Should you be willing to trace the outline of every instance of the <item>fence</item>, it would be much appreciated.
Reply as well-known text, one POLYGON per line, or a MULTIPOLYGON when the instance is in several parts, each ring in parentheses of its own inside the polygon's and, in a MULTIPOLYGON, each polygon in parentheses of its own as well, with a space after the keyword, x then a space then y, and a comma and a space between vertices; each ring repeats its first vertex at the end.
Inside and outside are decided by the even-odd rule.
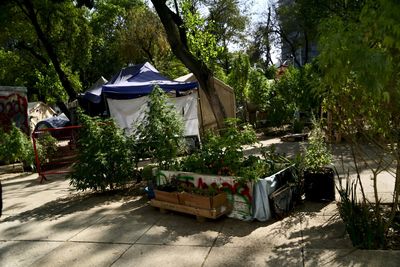
POLYGON ((75 162, 77 154, 77 142, 78 131, 82 126, 67 126, 69 127, 53 128, 49 128, 37 130, 32 133, 32 138, 35 157, 36 168, 40 179, 40 183, 47 179, 46 176, 53 174, 60 174, 72 172, 70 168, 71 164, 75 162), (47 132, 53 137, 57 140, 56 146, 57 145, 55 153, 49 158, 44 159, 40 159, 37 143, 37 139, 47 132))

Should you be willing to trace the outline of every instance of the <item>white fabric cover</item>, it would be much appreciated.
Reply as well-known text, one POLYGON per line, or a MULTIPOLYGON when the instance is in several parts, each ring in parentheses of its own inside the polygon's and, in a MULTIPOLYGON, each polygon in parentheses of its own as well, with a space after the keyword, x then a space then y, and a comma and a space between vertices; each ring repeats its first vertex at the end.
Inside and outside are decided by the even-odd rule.
POLYGON ((278 188, 278 182, 276 177, 280 174, 287 171, 291 171, 292 165, 268 177, 260 179, 255 185, 253 191, 253 218, 262 221, 266 221, 272 218, 272 213, 269 201, 269 195, 276 191, 278 188))
MULTIPOLYGON (((107 98, 108 107, 112 118, 116 121, 117 125, 127 133, 131 134, 134 126, 144 118, 147 108, 148 96, 137 98, 124 100, 107 98)), ((169 98, 169 102, 174 105, 177 111, 183 118, 185 129, 184 136, 199 136, 199 125, 197 109, 198 97, 197 92, 189 95, 175 98, 169 98)))

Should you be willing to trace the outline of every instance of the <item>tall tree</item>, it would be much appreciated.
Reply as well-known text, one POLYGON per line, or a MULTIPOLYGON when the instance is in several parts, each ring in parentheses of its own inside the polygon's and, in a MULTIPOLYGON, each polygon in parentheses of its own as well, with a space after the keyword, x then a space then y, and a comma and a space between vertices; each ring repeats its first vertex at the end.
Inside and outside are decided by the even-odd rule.
POLYGON ((218 45, 224 48, 222 54, 223 66, 226 72, 228 72, 230 68, 230 60, 228 52, 231 45, 237 45, 244 42, 246 35, 245 31, 249 21, 249 17, 241 10, 240 1, 236 0, 202 0, 208 9, 209 14, 206 20, 213 22, 208 25, 212 25, 210 31, 215 37, 218 45))
POLYGON ((281 40, 283 52, 285 53, 283 60, 287 59, 291 57, 296 65, 301 66, 311 61, 311 52, 315 52, 317 40, 318 26, 322 20, 334 16, 341 17, 345 19, 354 11, 360 10, 360 8, 365 2, 365 0, 350 1, 346 0, 334 0, 330 1, 312 0, 291 0, 287 1, 279 1, 275 8, 278 22, 276 32, 279 36, 281 40))
POLYGON ((14 4, 14 6, 8 6, 16 12, 16 6, 19 10, 29 22, 31 27, 35 32, 38 39, 49 60, 33 51, 33 47, 28 47, 28 45, 22 41, 18 40, 20 42, 20 46, 28 50, 31 49, 32 53, 45 64, 49 64, 51 62, 66 90, 71 98, 76 98, 76 93, 72 85, 63 69, 62 69, 60 61, 53 46, 40 22, 43 21, 51 24, 51 19, 48 12, 50 8, 46 8, 46 13, 44 14, 39 12, 33 1, 25 0, 21 1, 10 1, 10 4, 14 4), (43 15, 43 17, 39 16, 43 15))
POLYGON ((120 45, 120 49, 125 62, 141 62, 146 60, 150 61, 153 65, 157 65, 157 61, 168 54, 169 45, 165 35, 165 31, 163 30, 162 25, 157 15, 148 8, 143 6, 129 11, 126 20, 126 24, 121 32, 121 36, 119 41, 120 45), (146 23, 142 22, 146 21, 146 23))
POLYGON ((212 70, 209 68, 204 60, 194 55, 190 49, 187 34, 188 29, 185 26, 184 21, 179 11, 177 2, 175 0, 175 13, 167 4, 167 0, 151 0, 167 34, 167 38, 173 52, 196 77, 199 82, 201 87, 204 91, 211 106, 219 128, 223 127, 226 114, 215 88, 214 83, 212 70))
POLYGON ((272 54, 272 50, 273 46, 279 45, 277 38, 276 29, 276 22, 272 7, 268 7, 268 11, 267 12, 265 17, 264 15, 265 20, 261 21, 256 24, 255 28, 252 33, 252 38, 247 48, 247 52, 249 55, 249 59, 251 64, 256 64, 266 71, 269 66, 273 65, 272 54))
MULTIPOLYGON (((394 172, 395 180, 393 192, 393 203, 390 214, 387 219, 382 219, 377 184, 377 175, 373 175, 373 183, 375 200, 373 204, 375 215, 374 219, 383 224, 385 235, 387 234, 395 216, 399 209, 400 185, 400 147, 398 146, 400 133, 400 40, 400 5, 398 1, 392 0, 378 0, 364 2, 359 9, 348 8, 347 13, 333 16, 323 22, 321 29, 320 46, 321 53, 319 59, 323 74, 323 85, 321 93, 325 93, 327 106, 337 117, 336 124, 348 135, 350 140, 357 141, 352 134, 356 132, 363 135, 373 147, 377 156, 382 153, 385 157, 391 156, 395 162, 394 172)), ((384 166, 381 162, 375 162, 379 168, 375 168, 375 174, 380 172, 384 166)))
MULTIPOLYGON (((87 63, 90 56, 88 52, 90 45, 90 31, 84 16, 85 12, 83 9, 77 8, 72 1, 9 0, 2 3, 2 18, 6 24, 2 23, 4 36, 2 47, 7 51, 21 51, 24 55, 28 54, 43 66, 41 69, 49 68, 54 70, 54 73, 59 80, 70 100, 75 99, 80 88, 79 80, 74 72, 87 63), (23 31, 28 34, 22 34, 23 31), (81 40, 80 44, 77 40, 81 40)), ((64 112, 68 113, 63 101, 62 95, 54 95, 58 104, 64 112)))
POLYGON ((81 72, 81 77, 84 83, 85 87, 89 87, 93 83, 101 76, 109 78, 120 68, 130 63, 139 63, 127 58, 130 58, 124 54, 130 51, 123 51, 121 45, 126 35, 126 30, 129 24, 138 23, 151 27, 153 25, 132 20, 129 15, 137 9, 139 10, 145 7, 142 0, 96 0, 88 17, 90 27, 93 33, 91 53, 92 57, 90 64, 85 70, 81 72))

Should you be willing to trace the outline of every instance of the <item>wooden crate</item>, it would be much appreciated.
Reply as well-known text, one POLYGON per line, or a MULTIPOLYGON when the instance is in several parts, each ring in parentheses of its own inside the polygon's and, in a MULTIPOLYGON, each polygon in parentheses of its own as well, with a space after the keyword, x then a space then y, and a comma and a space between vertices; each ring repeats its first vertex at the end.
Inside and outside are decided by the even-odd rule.
POLYGON ((155 199, 161 201, 172 203, 174 203, 178 204, 179 203, 179 199, 178 194, 177 192, 169 192, 157 190, 154 190, 155 195, 155 199))
POLYGON ((224 192, 212 197, 208 196, 203 196, 184 192, 179 194, 179 199, 181 204, 192 207, 206 209, 217 209, 222 206, 227 204, 227 194, 224 192))
POLYGON ((226 214, 230 213, 231 209, 229 206, 222 206, 218 209, 205 209, 192 207, 180 204, 170 203, 171 202, 160 201, 156 199, 152 199, 150 202, 151 206, 160 208, 161 211, 168 210, 170 210, 184 213, 191 214, 196 216, 198 220, 202 220, 204 218, 216 219, 217 218, 225 214, 226 214))

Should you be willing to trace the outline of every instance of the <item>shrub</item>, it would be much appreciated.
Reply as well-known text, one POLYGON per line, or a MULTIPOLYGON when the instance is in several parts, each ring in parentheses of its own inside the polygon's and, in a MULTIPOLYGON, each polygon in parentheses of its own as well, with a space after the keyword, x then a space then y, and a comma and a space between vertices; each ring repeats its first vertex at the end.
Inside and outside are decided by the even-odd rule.
POLYGON ((346 230, 352 242, 353 246, 363 249, 382 249, 386 248, 387 242, 385 232, 385 225, 380 216, 376 216, 374 208, 370 203, 364 202, 365 203, 358 202, 356 192, 356 183, 351 184, 347 181, 345 189, 340 182, 339 192, 341 200, 338 205, 339 213, 345 224, 346 230))
POLYGON ((324 140, 323 136, 323 132, 320 126, 314 123, 314 127, 310 134, 309 145, 307 146, 304 158, 304 168, 308 171, 313 172, 317 172, 321 171, 324 167, 332 162, 332 156, 324 140))
POLYGON ((222 175, 237 175, 244 158, 243 150, 242 146, 256 142, 256 136, 254 131, 251 126, 245 125, 241 130, 237 125, 237 120, 230 119, 226 121, 227 128, 223 129, 219 135, 209 131, 204 138, 202 148, 194 154, 188 156, 182 163, 183 170, 222 175))
POLYGON ((44 162, 52 157, 57 151, 57 139, 51 136, 50 132, 45 132, 40 134, 36 140, 36 147, 38 155, 40 162, 44 162))
POLYGON ((34 155, 32 143, 27 135, 23 133, 20 129, 13 125, 9 132, 5 132, 0 126, 0 162, 7 164, 21 162, 26 166, 31 166, 34 161, 34 155))
POLYGON ((254 144, 256 140, 255 132, 251 126, 246 125, 241 128, 237 126, 238 120, 230 120, 226 122, 227 128, 217 134, 209 132, 204 139, 202 148, 194 154, 188 156, 182 160, 180 168, 184 171, 188 171, 207 174, 237 176, 239 181, 243 182, 252 181, 256 181, 260 178, 272 174, 288 163, 286 159, 276 154, 274 150, 262 149, 262 157, 254 156, 245 156, 243 150, 243 145, 254 144))
POLYGON ((168 97, 160 87, 156 86, 150 95, 150 99, 148 103, 148 109, 145 114, 144 120, 140 121, 131 137, 132 138, 131 143, 134 150, 153 159, 161 168, 168 169, 172 164, 179 153, 183 152, 185 148, 185 144, 183 136, 184 132, 183 122, 173 106, 167 102, 168 97))
POLYGON ((102 120, 95 118, 91 118, 78 111, 79 119, 82 125, 79 133, 78 146, 78 161, 73 166, 73 171, 70 176, 71 184, 79 190, 83 190, 90 189, 103 191, 107 189, 112 189, 116 186, 124 185, 132 179, 134 169, 133 158, 125 137, 121 129, 117 127, 112 119, 102 120))

